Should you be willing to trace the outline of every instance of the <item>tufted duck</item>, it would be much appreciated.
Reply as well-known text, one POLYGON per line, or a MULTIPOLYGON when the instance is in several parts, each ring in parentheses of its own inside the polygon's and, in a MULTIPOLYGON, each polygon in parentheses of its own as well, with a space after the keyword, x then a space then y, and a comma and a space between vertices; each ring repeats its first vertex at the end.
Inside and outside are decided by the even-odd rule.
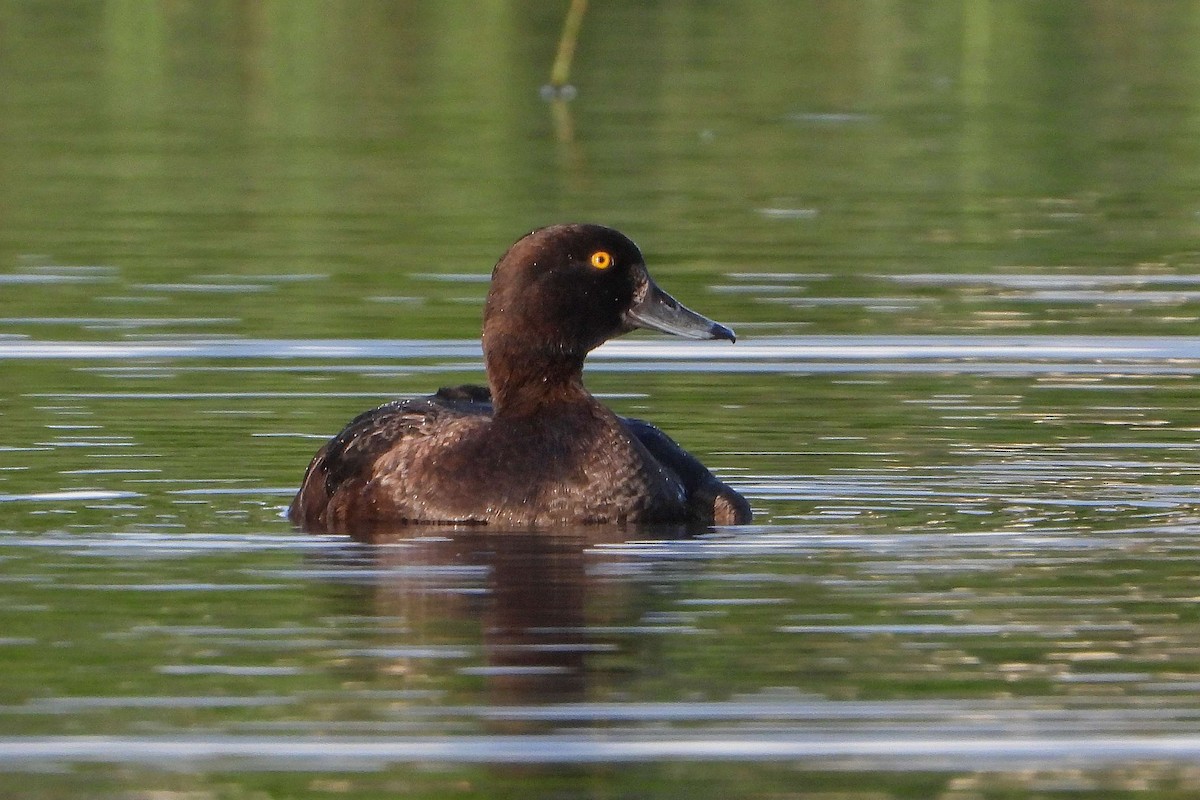
POLYGON ((523 528, 586 524, 745 524, 751 520, 749 503, 660 430, 643 421, 619 417, 595 399, 582 385, 584 355, 608 339, 641 327, 695 339, 735 339, 733 331, 687 309, 655 285, 634 242, 613 229, 591 224, 566 224, 539 229, 518 240, 495 265, 484 311, 482 343, 489 388, 467 386, 444 389, 429 397, 395 401, 361 414, 316 453, 289 510, 290 519, 310 531, 345 532, 375 524, 483 524, 523 528))

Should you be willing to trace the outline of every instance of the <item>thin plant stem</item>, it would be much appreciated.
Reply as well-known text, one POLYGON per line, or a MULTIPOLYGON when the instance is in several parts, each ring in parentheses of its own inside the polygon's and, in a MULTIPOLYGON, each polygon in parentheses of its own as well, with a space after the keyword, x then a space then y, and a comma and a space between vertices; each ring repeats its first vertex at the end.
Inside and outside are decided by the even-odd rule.
POLYGON ((567 84, 575 50, 578 35, 587 6, 587 0, 572 0, 565 19, 555 59, 551 70, 550 85, 556 88, 561 88, 567 84))

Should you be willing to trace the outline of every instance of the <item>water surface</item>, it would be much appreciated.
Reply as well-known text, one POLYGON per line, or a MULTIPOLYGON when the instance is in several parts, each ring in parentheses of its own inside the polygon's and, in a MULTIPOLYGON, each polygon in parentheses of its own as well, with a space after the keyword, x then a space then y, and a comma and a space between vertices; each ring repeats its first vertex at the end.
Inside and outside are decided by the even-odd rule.
POLYGON ((590 4, 575 74, 579 98, 552 108, 539 98, 563 10, 551 3, 489 2, 467 15, 442 3, 295 5, 42 5, 0 2, 0 537, 0 774, 27 797, 519 797, 1188 798, 1200 791, 1200 649, 1196 644, 1200 315, 1196 4, 967 3, 950 6, 842 3, 590 4), (491 263, 525 229, 571 218, 613 223, 640 241, 656 279, 683 302, 737 329, 738 344, 684 342, 638 333, 601 347, 589 360, 588 386, 619 412, 654 421, 752 500, 756 525, 676 539, 657 531, 398 531, 372 546, 294 531, 281 516, 313 451, 353 415, 376 403, 482 378, 477 325, 491 263))

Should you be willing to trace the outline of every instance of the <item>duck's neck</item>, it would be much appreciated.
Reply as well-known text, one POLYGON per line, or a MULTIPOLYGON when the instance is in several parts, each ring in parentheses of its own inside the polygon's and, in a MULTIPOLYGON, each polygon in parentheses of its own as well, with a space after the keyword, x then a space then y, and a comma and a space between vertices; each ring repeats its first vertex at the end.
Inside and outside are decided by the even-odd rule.
POLYGON ((543 414, 549 409, 594 401, 581 382, 584 353, 568 352, 553 348, 533 349, 517 346, 503 338, 484 338, 484 359, 496 418, 512 418, 543 414))

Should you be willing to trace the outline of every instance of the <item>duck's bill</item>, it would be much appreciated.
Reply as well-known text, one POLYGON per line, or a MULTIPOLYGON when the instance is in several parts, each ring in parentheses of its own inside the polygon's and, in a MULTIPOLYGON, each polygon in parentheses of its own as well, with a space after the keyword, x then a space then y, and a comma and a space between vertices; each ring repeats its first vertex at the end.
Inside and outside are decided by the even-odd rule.
POLYGON ((736 339, 734 331, 691 310, 657 287, 652 281, 648 281, 641 297, 625 314, 626 320, 630 326, 650 329, 691 339, 724 339, 734 343, 736 339))

